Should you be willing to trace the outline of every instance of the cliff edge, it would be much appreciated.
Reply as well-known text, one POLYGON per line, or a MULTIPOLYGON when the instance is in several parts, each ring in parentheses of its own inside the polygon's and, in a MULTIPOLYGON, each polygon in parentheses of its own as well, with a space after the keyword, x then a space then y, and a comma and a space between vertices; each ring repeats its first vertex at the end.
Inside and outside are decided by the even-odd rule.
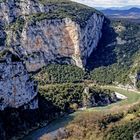
POLYGON ((68 0, 9 0, 1 0, 0 3, 0 58, 4 57, 3 52, 10 52, 19 58, 21 62, 0 63, 0 68, 1 72, 4 68, 5 72, 0 73, 2 76, 0 88, 2 92, 1 97, 2 101, 1 110, 8 106, 17 108, 31 101, 33 102, 33 105, 28 108, 37 108, 37 102, 35 98, 37 93, 36 89, 34 89, 34 83, 30 79, 28 72, 36 72, 43 67, 51 63, 62 63, 73 64, 83 69, 87 62, 87 59, 91 54, 93 50, 97 45, 102 34, 101 30, 103 25, 104 17, 102 14, 94 9, 68 0), (3 86, 5 83, 8 87, 8 89, 3 86), (18 77, 16 73, 20 73, 18 77))
POLYGON ((67 0, 58 0, 60 1, 52 0, 23 0, 13 0, 9 1, 4 1, 0 3, 0 13, 1 37, 2 42, 0 48, 0 50, 8 48, 12 49, 15 52, 25 61, 28 71, 36 71, 45 65, 52 63, 65 63, 77 65, 79 67, 84 68, 87 59, 90 55, 93 50, 97 45, 100 38, 102 34, 101 31, 104 19, 104 16, 99 12, 92 8, 67 0))

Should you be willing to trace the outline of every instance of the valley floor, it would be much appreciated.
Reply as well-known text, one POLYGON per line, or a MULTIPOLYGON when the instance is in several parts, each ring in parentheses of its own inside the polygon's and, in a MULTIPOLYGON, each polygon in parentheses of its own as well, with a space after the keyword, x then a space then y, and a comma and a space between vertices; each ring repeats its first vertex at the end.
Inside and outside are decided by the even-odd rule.
POLYGON ((34 131, 30 133, 25 137, 21 140, 36 140, 41 139, 44 135, 49 134, 53 135, 54 133, 52 132, 55 132, 61 128, 65 127, 68 123, 72 121, 74 118, 76 116, 82 112, 91 111, 103 111, 105 112, 110 111, 112 110, 116 112, 122 110, 127 109, 133 105, 138 104, 136 103, 140 102, 140 92, 132 90, 128 90, 126 89, 113 86, 104 86, 101 88, 105 88, 113 90, 116 92, 121 94, 127 97, 127 99, 119 101, 119 102, 103 107, 98 107, 87 109, 82 111, 78 111, 74 113, 67 116, 65 116, 61 118, 54 121, 45 127, 42 128, 34 131))

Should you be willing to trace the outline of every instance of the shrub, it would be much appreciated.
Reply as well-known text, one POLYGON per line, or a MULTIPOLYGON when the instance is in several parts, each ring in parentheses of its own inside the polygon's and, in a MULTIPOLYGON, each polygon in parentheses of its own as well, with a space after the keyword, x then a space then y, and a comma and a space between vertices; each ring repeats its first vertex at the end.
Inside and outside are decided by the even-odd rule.
POLYGON ((52 64, 45 68, 40 71, 35 77, 37 81, 38 81, 40 85, 43 85, 51 83, 66 83, 81 82, 83 81, 85 76, 85 72, 82 69, 75 66, 69 65, 62 65, 52 64))

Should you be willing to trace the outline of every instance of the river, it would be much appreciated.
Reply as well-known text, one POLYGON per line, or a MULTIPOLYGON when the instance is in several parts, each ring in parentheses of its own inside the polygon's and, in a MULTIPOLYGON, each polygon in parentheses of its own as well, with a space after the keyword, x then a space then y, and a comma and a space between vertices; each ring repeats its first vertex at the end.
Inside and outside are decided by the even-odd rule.
POLYGON ((68 115, 61 118, 53 121, 53 122, 46 126, 42 128, 35 130, 32 132, 31 132, 21 140, 39 140, 42 136, 57 130, 60 128, 62 128, 66 126, 70 121, 72 121, 76 113, 74 113, 69 115, 68 115))
MULTIPOLYGON (((38 140, 43 136, 47 134, 49 134, 56 131, 60 128, 64 128, 70 121, 72 121, 75 116, 80 112, 82 111, 78 111, 74 113, 63 117, 52 122, 48 125, 42 128, 35 130, 32 132, 31 132, 21 140, 38 140)), ((105 107, 100 107, 98 108, 100 111, 100 108, 102 108, 101 110, 105 109, 107 108, 105 107)), ((119 95, 124 96, 123 94, 118 93, 119 95)), ((107 106, 110 107, 108 106, 112 107, 112 105, 107 106)), ((137 93, 139 93, 138 91, 137 93)), ((98 109, 96 108, 94 108, 96 109, 98 109)))

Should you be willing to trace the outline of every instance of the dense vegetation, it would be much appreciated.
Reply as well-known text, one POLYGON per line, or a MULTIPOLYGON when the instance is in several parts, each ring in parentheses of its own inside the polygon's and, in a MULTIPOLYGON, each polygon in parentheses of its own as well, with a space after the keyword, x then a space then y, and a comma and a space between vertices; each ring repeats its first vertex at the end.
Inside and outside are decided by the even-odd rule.
POLYGON ((98 87, 90 87, 88 90, 88 92, 85 92, 85 85, 83 84, 55 84, 57 85, 52 85, 40 86, 39 88, 39 92, 42 97, 44 97, 47 102, 50 102, 60 110, 64 112, 70 112, 71 110, 75 110, 79 108, 80 107, 88 107, 106 105, 116 101, 116 97, 114 96, 114 92, 110 90, 102 89, 98 87), (93 99, 94 97, 94 101, 93 99))
POLYGON ((39 81, 39 84, 42 85, 54 83, 70 83, 83 82, 86 77, 86 74, 82 69, 75 66, 69 65, 63 65, 54 64, 47 66, 48 67, 42 69, 35 77, 36 80, 39 81))
MULTIPOLYGON (((84 88, 85 88, 84 84, 58 84, 54 85, 51 85, 39 86, 39 96, 38 94, 39 105, 38 109, 32 110, 25 109, 21 107, 17 109, 12 108, 8 108, 3 111, 0 111, 0 136, 1 140, 4 136, 7 139, 12 139, 13 136, 18 136, 16 137, 22 136, 27 134, 32 130, 39 128, 37 127, 42 127, 47 124, 51 121, 65 115, 66 114, 76 111, 79 107, 83 107, 83 100, 84 100, 84 104, 88 104, 89 100, 85 100, 84 99, 84 88)), ((102 100, 100 99, 106 98, 110 99, 110 103, 112 95, 110 94, 115 93, 110 90, 101 90, 100 88, 96 87, 92 87, 91 86, 89 95, 91 94, 95 95, 95 100, 102 102, 102 100)))
POLYGON ((64 85, 66 84, 62 85, 56 85, 40 87, 39 90, 40 93, 46 100, 51 102, 61 110, 64 111, 68 112, 71 106, 75 104, 80 105, 82 102, 82 94, 84 90, 84 86, 83 85, 69 84, 64 85))
MULTIPOLYGON (((92 55, 87 62, 89 62, 87 66, 88 72, 86 72, 79 68, 75 66, 69 65, 50 65, 47 67, 42 69, 35 77, 39 84, 39 109, 32 111, 21 109, 8 109, 3 112, 0 112, 0 124, 1 128, 6 128, 6 133, 9 134, 8 137, 9 140, 17 131, 26 133, 26 130, 30 129, 33 127, 38 127, 39 123, 45 120, 50 121, 65 113, 70 112, 75 110, 79 107, 83 107, 83 104, 88 106, 91 102, 91 98, 94 96, 99 102, 106 99, 107 95, 111 95, 112 91, 108 90, 103 90, 93 87, 90 91, 91 93, 87 95, 83 94, 85 88, 85 84, 78 84, 90 80, 91 80, 97 83, 102 84, 113 84, 118 83, 127 84, 133 84, 130 75, 134 75, 139 72, 140 68, 139 68, 140 36, 140 23, 133 23, 125 21, 105 21, 103 29, 103 36, 99 44, 98 48, 94 51, 92 55), (103 100, 100 100, 100 94, 103 100), (32 115, 36 116, 32 119, 32 115)), ((72 123, 67 127, 69 139, 75 139, 94 140, 92 139, 101 140, 101 139, 108 140, 131 140, 134 132, 138 131, 140 126, 139 113, 140 115, 140 105, 138 105, 125 112, 114 113, 106 114, 91 112, 87 112, 76 117, 72 123), (132 116, 130 120, 128 116, 132 116)), ((54 8, 47 13, 40 13, 28 15, 28 19, 34 22, 39 21, 45 19, 52 19, 59 18, 61 19, 67 17, 77 22, 82 26, 84 26, 89 17, 95 12, 98 14, 102 14, 94 9, 65 0, 40 0, 41 3, 50 7, 53 3, 54 8)), ((20 37, 21 32, 25 23, 25 22, 21 17, 9 26, 4 28, 9 28, 14 31, 15 37, 20 37)), ((140 90, 140 81, 138 78, 136 85, 140 90)), ((10 44, 9 41, 9 36, 7 36, 6 45, 10 44)), ((2 57, 5 55, 1 52, 0 57, 2 57)), ((97 101, 97 105, 100 105, 97 101)))
MULTIPOLYGON (((33 23, 37 22, 35 21, 40 21, 46 19, 58 19, 69 18, 76 22, 83 27, 86 25, 86 21, 90 18, 92 14, 96 12, 98 15, 102 15, 102 13, 93 8, 68 0, 39 0, 39 3, 44 5, 45 6, 49 8, 49 11, 47 12, 34 13, 29 15, 24 15, 26 16, 26 20, 31 21, 33 23)), ((18 24, 16 20, 15 24, 18 24)))
MULTIPOLYGON (((140 45, 140 23, 131 22, 126 20, 122 21, 123 20, 112 20, 111 22, 107 20, 104 24, 103 31, 103 36, 96 50, 94 50, 91 56, 88 60, 88 62, 87 66, 88 72, 85 72, 81 69, 74 66, 60 65, 51 65, 47 68, 42 70, 43 71, 38 74, 38 79, 39 78, 41 82, 45 81, 45 83, 65 83, 78 82, 82 82, 86 80, 91 80, 99 84, 118 84, 116 83, 134 85, 133 77, 134 77, 138 74, 140 69, 139 65, 140 61, 139 59, 140 45), (43 77, 42 81, 39 77, 43 77)), ((136 84, 138 89, 140 87, 139 80, 140 79, 138 79, 136 84)))
MULTIPOLYGON (((133 84, 130 75, 134 75, 139 74, 139 57, 140 45, 139 47, 140 42, 139 38, 140 34, 140 27, 139 23, 134 23, 123 21, 112 21, 110 24, 106 21, 103 31, 103 37, 100 42, 98 48, 93 53, 91 57, 87 66, 89 73, 85 73, 83 70, 73 66, 61 65, 63 66, 52 65, 49 66, 49 70, 45 69, 39 73, 38 78, 45 74, 47 79, 42 79, 40 84, 44 85, 46 83, 73 83, 76 81, 81 82, 79 81, 91 80, 100 84, 111 84, 120 83, 124 84, 128 83, 129 84, 133 84), (59 78, 59 74, 61 75, 59 78)), ((92 140, 94 139, 99 140, 132 140, 134 133, 140 130, 140 122, 139 117, 140 109, 140 103, 128 109, 124 107, 124 111, 120 111, 117 113, 113 113, 115 110, 109 113, 93 112, 89 112, 81 113, 67 126, 68 134, 68 140, 79 140, 77 139, 92 140)), ((78 92, 79 92, 81 88, 79 85, 77 92, 74 93, 76 85, 70 90, 77 96, 69 96, 67 88, 69 88, 67 84, 64 90, 60 84, 57 89, 48 87, 40 90, 43 94, 46 100, 51 99, 56 105, 65 109, 64 104, 69 104, 68 106, 71 106, 75 108, 78 106, 72 106, 68 103, 74 104, 74 103, 78 104, 78 102, 71 102, 75 97, 79 98, 73 101, 79 101, 79 104, 82 100, 78 97, 83 97, 84 96, 79 96, 78 92), (58 104, 62 102, 61 99, 65 98, 66 103, 62 104, 58 104), (67 91, 65 95, 63 91, 67 91)), ((140 87, 139 78, 136 83, 138 88, 140 87)), ((97 94, 98 93, 96 89, 97 94)))
POLYGON ((66 129, 68 130, 68 136, 69 136, 68 140, 78 140, 82 139, 87 140, 94 140, 92 139, 101 140, 132 140, 133 138, 134 133, 135 133, 140 130, 140 121, 139 117, 140 109, 139 111, 140 105, 140 104, 138 104, 133 106, 129 109, 124 111, 117 112, 119 113, 114 113, 111 111, 110 113, 92 112, 87 112, 81 113, 68 125, 66 129))
MULTIPOLYGON (((66 111, 75 110, 82 104, 90 104, 88 98, 86 98, 86 103, 84 103, 85 99, 83 92, 84 88, 84 84, 71 84, 77 82, 84 82, 88 80, 101 84, 119 84, 117 83, 126 84, 132 84, 131 74, 133 77, 138 74, 139 76, 139 65, 140 39, 139 41, 140 33, 140 24, 138 23, 123 21, 110 21, 112 22, 106 21, 103 30, 103 37, 100 42, 98 47, 93 53, 91 57, 88 61, 89 62, 87 66, 88 72, 85 72, 81 69, 74 66, 69 65, 51 65, 47 68, 45 68, 41 71, 40 71, 36 77, 36 79, 40 81, 39 83, 40 87, 40 94, 44 97, 46 101, 52 102, 54 106, 56 106, 62 111, 66 111), (61 83, 61 85, 50 85, 44 86, 45 84, 61 83), (62 84, 64 83, 70 83, 68 84, 62 84)), ((92 139, 101 140, 132 140, 134 133, 140 130, 140 121, 139 117, 140 111, 140 103, 132 107, 124 107, 123 111, 115 113, 114 112, 119 110, 112 110, 114 111, 109 113, 93 112, 87 112, 81 113, 66 127, 68 134, 68 140, 82 140, 80 139, 88 140, 92 139)), ((100 94, 101 90, 96 89, 91 89, 91 93, 100 94)), ((140 88, 140 82, 137 78, 137 88, 140 88)), ((126 96, 128 93, 126 90, 126 96)), ((107 93, 103 91, 104 94, 107 93)), ((90 96, 91 94, 87 95, 90 96)))
MULTIPOLYGON (((82 26, 84 26, 86 22, 92 14, 96 12, 96 13, 101 15, 101 13, 93 8, 91 8, 87 6, 77 3, 73 2, 69 0, 58 0, 60 1, 56 0, 40 0, 40 4, 41 3, 45 5, 51 6, 53 3, 53 10, 50 10, 49 13, 48 13, 44 16, 42 16, 44 20, 44 18, 51 19, 60 18, 60 19, 64 18, 68 17, 66 18, 71 18, 73 20, 77 22, 82 26)), ((39 18, 42 17, 40 16, 36 16, 39 18)))
POLYGON ((130 73, 131 75, 133 71, 133 75, 137 73, 135 73, 139 68, 138 69, 139 62, 140 42, 140 23, 136 23, 125 20, 124 21, 120 20, 112 20, 111 22, 109 21, 105 23, 104 24, 103 32, 103 36, 98 46, 98 47, 92 54, 88 61, 89 62, 87 66, 92 72, 91 71, 91 76, 93 80, 97 81, 99 83, 109 84, 113 84, 115 82, 126 84, 126 83, 130 84, 131 82, 130 73))

